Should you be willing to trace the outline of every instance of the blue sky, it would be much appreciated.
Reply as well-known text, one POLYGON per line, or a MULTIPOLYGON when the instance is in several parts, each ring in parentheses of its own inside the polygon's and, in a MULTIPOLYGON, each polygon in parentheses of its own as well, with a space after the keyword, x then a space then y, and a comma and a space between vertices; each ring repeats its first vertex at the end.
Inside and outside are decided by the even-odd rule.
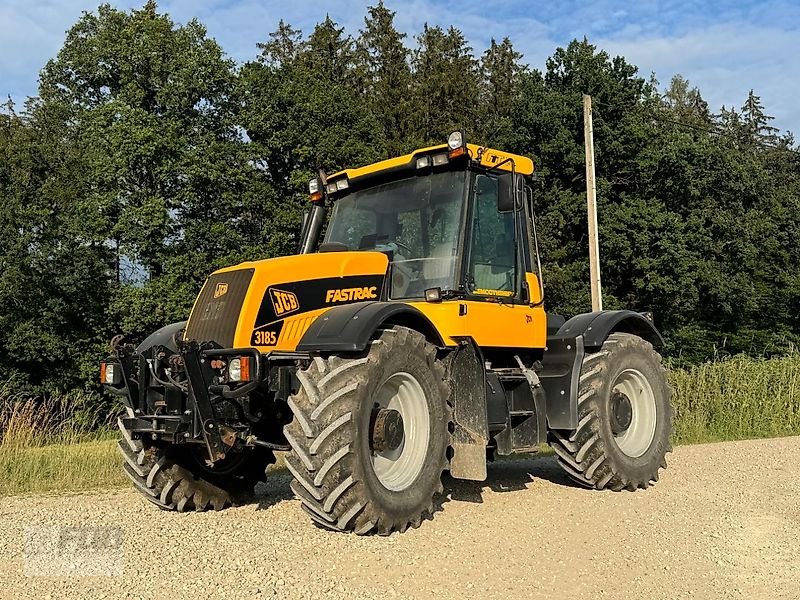
MULTIPOLYGON (((722 104, 740 107, 752 86, 770 113, 776 117, 774 125, 800 134, 800 117, 795 107, 800 90, 800 0, 777 0, 728 2, 719 0, 627 1, 557 2, 462 0, 456 3, 433 0, 386 0, 386 5, 397 12, 396 26, 409 34, 409 45, 413 45, 412 37, 426 23, 460 28, 477 51, 482 51, 492 38, 510 37, 530 65, 539 69, 556 47, 583 36, 612 54, 622 54, 646 76, 653 70, 664 85, 678 72, 697 85, 715 112, 722 104)), ((163 0, 158 5, 180 23, 197 16, 230 56, 242 62, 256 55, 255 43, 264 40, 281 18, 308 33, 327 13, 354 34, 362 26, 368 0, 301 1, 271 0, 163 0)), ((17 102, 36 92, 37 71, 58 51, 67 29, 78 19, 82 11, 95 9, 96 4, 87 0, 0 0, 0 97, 10 94, 17 102)), ((122 9, 142 5, 144 1, 132 2, 111 2, 122 9)))

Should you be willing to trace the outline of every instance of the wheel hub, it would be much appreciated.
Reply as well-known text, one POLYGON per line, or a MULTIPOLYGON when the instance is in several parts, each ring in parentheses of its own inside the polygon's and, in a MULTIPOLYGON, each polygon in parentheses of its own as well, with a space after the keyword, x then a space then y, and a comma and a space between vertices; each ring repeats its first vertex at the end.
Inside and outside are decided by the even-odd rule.
POLYGON ((630 399, 623 393, 619 391, 615 391, 611 399, 611 426, 613 434, 617 436, 625 432, 630 427, 632 420, 632 407, 630 399))
POLYGON ((404 428, 402 415, 398 411, 393 409, 380 408, 373 411, 373 423, 371 433, 371 443, 372 449, 376 452, 382 452, 395 450, 400 446, 403 441, 404 435, 404 428))

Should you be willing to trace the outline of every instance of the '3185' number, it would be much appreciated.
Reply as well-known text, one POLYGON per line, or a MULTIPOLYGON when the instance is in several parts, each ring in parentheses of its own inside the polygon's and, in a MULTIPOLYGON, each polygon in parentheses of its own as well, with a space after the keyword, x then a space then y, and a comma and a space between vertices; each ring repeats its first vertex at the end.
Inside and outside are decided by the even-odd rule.
POLYGON ((270 331, 260 330, 254 332, 254 344, 260 346, 272 346, 276 345, 277 341, 277 333, 274 331, 270 331))

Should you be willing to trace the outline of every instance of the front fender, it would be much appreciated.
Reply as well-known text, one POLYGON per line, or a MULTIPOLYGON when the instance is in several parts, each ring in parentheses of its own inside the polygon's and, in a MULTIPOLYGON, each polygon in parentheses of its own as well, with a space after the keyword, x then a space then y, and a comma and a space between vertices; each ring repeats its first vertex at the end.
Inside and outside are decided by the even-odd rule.
POLYGON ((148 336, 142 343, 138 345, 135 351, 138 355, 157 345, 163 346, 176 353, 178 352, 174 339, 175 334, 186 327, 186 321, 182 321, 162 327, 148 336))
POLYGON ((375 332, 383 323, 396 322, 419 330, 427 336, 436 331, 433 325, 423 313, 416 308, 401 302, 366 301, 335 307, 325 312, 314 321, 303 335, 296 349, 302 352, 361 352, 367 347, 375 332))

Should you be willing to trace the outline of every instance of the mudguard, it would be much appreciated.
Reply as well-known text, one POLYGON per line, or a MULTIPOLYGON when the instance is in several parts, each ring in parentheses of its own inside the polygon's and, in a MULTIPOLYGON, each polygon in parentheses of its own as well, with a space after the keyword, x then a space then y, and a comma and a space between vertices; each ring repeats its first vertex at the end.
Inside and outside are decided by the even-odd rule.
POLYGON ((366 301, 340 306, 330 309, 314 321, 304 334, 296 348, 299 352, 359 352, 365 349, 379 327, 387 321, 421 329, 423 334, 429 335, 436 330, 425 315, 415 307, 399 302, 366 301))
POLYGON ((152 347, 158 345, 163 346, 176 353, 178 352, 174 339, 175 334, 186 327, 186 321, 174 323, 161 328, 149 335, 136 349, 136 353, 140 354, 152 347))
POLYGON ((542 368, 539 374, 547 398, 547 417, 550 429, 574 430, 578 425, 577 400, 580 373, 584 356, 599 349, 611 333, 622 332, 634 334, 648 341, 656 348, 664 346, 664 341, 652 321, 652 315, 628 310, 616 310, 614 311, 600 311, 578 315, 570 319, 561 326, 556 334, 548 336, 547 348, 542 360, 542 368))
POLYGON ((459 339, 459 346, 446 358, 447 372, 451 393, 450 401, 453 407, 452 457, 450 461, 450 473, 455 478, 479 481, 484 481, 487 476, 487 460, 486 451, 489 440, 485 371, 482 354, 471 338, 459 339))
POLYGON ((612 332, 621 332, 635 334, 651 343, 656 348, 664 346, 664 340, 653 323, 652 314, 648 313, 640 313, 628 310, 613 310, 580 314, 570 319, 559 328, 557 337, 575 337, 582 335, 585 349, 595 349, 600 347, 612 332))

